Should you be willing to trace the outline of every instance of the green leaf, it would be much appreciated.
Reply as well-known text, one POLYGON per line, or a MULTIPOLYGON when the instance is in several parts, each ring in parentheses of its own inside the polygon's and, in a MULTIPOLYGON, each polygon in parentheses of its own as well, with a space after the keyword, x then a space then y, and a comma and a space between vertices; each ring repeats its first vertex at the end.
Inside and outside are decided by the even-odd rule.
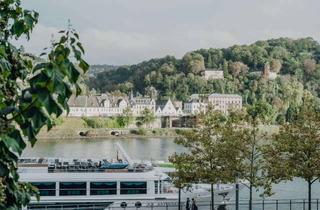
POLYGON ((84 49, 81 43, 79 42, 77 42, 77 45, 83 54, 85 53, 84 49))
POLYGON ((23 149, 24 148, 21 148, 19 144, 15 139, 8 136, 2 135, 1 138, 3 142, 9 150, 15 152, 13 153, 21 154, 23 149))
POLYGON ((18 37, 19 37, 25 32, 26 32, 24 28, 24 22, 21 20, 14 22, 14 24, 12 26, 12 33, 16 35, 18 37))
POLYGON ((79 65, 79 66, 84 72, 88 72, 87 71, 89 68, 89 64, 85 61, 82 59, 81 58, 79 65))

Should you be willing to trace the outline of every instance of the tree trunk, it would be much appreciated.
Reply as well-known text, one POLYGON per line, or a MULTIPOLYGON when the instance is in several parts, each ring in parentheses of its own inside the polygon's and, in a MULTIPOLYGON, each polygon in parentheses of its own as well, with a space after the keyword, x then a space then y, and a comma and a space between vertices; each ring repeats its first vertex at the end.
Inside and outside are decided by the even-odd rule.
POLYGON ((252 186, 250 183, 249 192, 249 210, 252 210, 252 186))
POLYGON ((178 193, 178 210, 181 210, 181 188, 179 188, 178 193))
POLYGON ((211 210, 214 210, 214 184, 211 183, 211 210))
POLYGON ((311 195, 312 191, 311 193, 312 187, 312 183, 309 179, 308 184, 308 210, 311 210, 311 205, 312 207, 311 202, 311 195))

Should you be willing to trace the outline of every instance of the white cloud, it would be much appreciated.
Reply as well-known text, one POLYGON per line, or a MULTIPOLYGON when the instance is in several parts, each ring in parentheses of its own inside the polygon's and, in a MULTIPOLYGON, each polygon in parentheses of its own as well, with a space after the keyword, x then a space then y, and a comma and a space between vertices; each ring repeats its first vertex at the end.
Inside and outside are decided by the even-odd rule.
POLYGON ((155 57, 162 57, 169 54, 180 57, 188 51, 200 48, 219 47, 226 47, 236 44, 247 44, 263 39, 276 38, 282 36, 295 38, 299 37, 312 36, 318 39, 320 24, 318 17, 319 0, 205 0, 190 1, 182 0, 164 0, 160 1, 140 0, 59 0, 55 1, 45 0, 28 0, 23 3, 29 8, 38 10, 40 14, 40 24, 35 30, 30 42, 25 45, 28 50, 39 53, 41 49, 49 44, 51 34, 64 27, 67 19, 71 18, 73 25, 78 29, 83 43, 87 51, 86 56, 90 63, 127 64, 135 63, 155 57))
POLYGON ((14 41, 14 44, 17 46, 23 45, 25 48, 25 50, 33 53, 37 55, 38 55, 42 52, 45 47, 49 47, 51 42, 52 38, 57 37, 57 33, 60 31, 58 29, 54 27, 50 27, 40 24, 38 24, 32 33, 29 41, 27 41, 25 37, 23 37, 17 41, 14 41))

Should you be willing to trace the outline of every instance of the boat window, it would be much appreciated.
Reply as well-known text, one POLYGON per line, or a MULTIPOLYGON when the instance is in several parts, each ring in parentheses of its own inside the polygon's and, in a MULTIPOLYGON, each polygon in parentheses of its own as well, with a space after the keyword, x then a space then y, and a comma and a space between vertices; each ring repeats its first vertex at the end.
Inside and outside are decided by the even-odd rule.
POLYGON ((86 182, 60 182, 60 191, 59 189, 60 196, 71 196, 86 195, 86 182))
POLYGON ((147 194, 147 183, 145 182, 121 182, 120 185, 120 194, 147 194))
POLYGON ((56 183, 54 182, 33 182, 31 183, 34 187, 38 188, 40 195, 41 196, 55 196, 56 194, 56 183))
POLYGON ((91 182, 90 185, 90 195, 116 195, 117 193, 117 182, 91 182))

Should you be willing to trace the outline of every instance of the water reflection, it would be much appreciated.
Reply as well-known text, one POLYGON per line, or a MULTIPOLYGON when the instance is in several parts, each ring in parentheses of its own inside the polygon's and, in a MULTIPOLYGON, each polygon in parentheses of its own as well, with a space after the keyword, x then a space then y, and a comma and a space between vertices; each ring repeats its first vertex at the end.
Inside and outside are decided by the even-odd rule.
POLYGON ((167 160, 169 155, 173 154, 175 152, 180 152, 184 150, 182 147, 174 143, 173 139, 169 138, 149 138, 151 139, 143 138, 126 138, 124 139, 119 138, 115 139, 94 139, 58 140, 42 140, 37 142, 34 148, 28 147, 26 149, 23 153, 23 157, 52 157, 75 158, 114 158, 116 154, 116 149, 114 144, 119 141, 129 155, 134 159, 152 160, 167 160))

